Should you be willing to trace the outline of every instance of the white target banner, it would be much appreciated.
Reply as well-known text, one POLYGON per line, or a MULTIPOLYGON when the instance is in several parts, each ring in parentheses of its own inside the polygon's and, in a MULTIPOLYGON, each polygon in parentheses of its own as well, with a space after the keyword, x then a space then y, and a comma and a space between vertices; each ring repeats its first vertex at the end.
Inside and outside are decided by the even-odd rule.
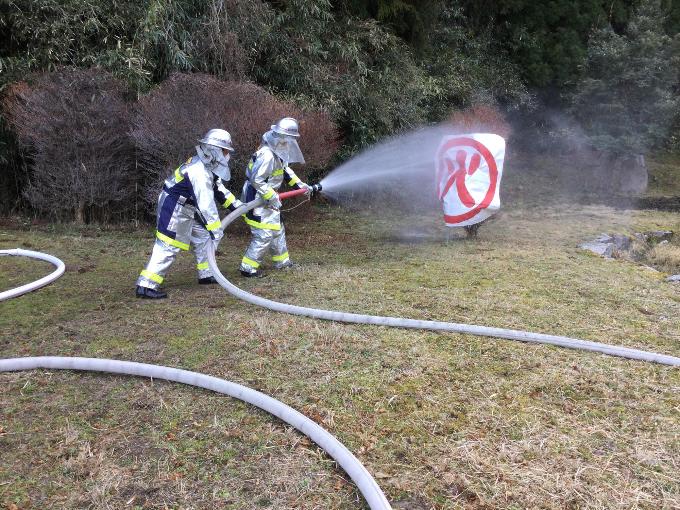
POLYGON ((439 146, 435 159, 437 195, 443 205, 445 224, 451 227, 461 227, 478 223, 486 219, 501 207, 499 193, 505 154, 505 141, 500 135, 484 133, 445 136, 439 146))

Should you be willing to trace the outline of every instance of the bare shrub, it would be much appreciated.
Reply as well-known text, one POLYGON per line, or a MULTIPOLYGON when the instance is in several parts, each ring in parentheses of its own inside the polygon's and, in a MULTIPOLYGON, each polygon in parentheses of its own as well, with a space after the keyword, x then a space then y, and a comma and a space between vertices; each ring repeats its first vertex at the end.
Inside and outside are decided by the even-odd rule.
POLYGON ((450 117, 449 122, 455 126, 458 131, 465 132, 488 132, 496 134, 506 139, 511 135, 511 128, 504 115, 498 108, 488 105, 473 105, 472 107, 454 112, 450 117))
POLYGON ((202 56, 202 61, 199 65, 199 69, 215 76, 241 80, 246 77, 248 65, 248 55, 237 34, 231 30, 229 24, 244 11, 251 16, 258 16, 253 7, 260 5, 253 2, 245 2, 237 0, 215 0, 208 3, 207 8, 209 13, 204 22, 204 28, 196 33, 198 51, 202 56))
POLYGON ((299 173, 303 180, 309 171, 323 168, 336 151, 340 142, 337 128, 325 112, 306 112, 287 102, 279 100, 262 88, 251 83, 221 80, 205 74, 175 74, 137 103, 131 134, 138 149, 139 163, 147 176, 144 198, 151 206, 155 203, 160 187, 160 181, 166 177, 171 170, 193 153, 198 139, 210 128, 223 128, 231 133, 236 151, 231 163, 233 180, 231 188, 236 192, 243 181, 247 160, 260 144, 262 134, 269 129, 272 123, 282 117, 293 116, 300 121, 301 136, 300 145, 307 163, 299 173))
POLYGON ((23 149, 31 161, 25 195, 32 207, 43 213, 49 213, 60 219, 75 219, 79 222, 95 219, 107 221, 113 214, 126 211, 126 202, 134 197, 134 181, 131 174, 134 158, 134 149, 127 134, 130 117, 123 84, 104 71, 95 68, 87 70, 67 69, 35 75, 30 80, 11 85, 1 105, 23 149))

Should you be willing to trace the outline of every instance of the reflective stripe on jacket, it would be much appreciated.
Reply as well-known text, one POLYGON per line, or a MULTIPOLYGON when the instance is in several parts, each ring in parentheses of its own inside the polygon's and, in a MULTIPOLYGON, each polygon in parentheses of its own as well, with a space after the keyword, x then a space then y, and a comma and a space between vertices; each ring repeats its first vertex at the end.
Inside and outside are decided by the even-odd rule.
MULTIPOLYGON (((285 181, 290 187, 301 188, 301 181, 290 167, 286 166, 283 162, 267 145, 262 145, 251 158, 246 171, 246 181, 243 188, 242 201, 247 203, 259 196, 266 200, 270 200, 285 181)), ((255 228, 276 230, 280 230, 280 211, 263 206, 249 211, 245 216, 246 223, 255 228)))
POLYGON ((170 177, 165 181, 163 190, 168 196, 159 205, 157 228, 160 239, 166 238, 175 239, 176 231, 174 227, 177 206, 194 208, 201 223, 207 230, 212 231, 221 227, 220 220, 215 201, 215 189, 214 174, 207 170, 198 156, 194 156, 178 167, 170 177))

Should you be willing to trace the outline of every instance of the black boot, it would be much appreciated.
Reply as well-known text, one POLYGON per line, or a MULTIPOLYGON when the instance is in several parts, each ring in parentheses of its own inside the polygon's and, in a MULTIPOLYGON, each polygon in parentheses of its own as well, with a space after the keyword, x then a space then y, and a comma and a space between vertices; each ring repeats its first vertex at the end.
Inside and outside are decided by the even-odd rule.
POLYGON ((198 283, 204 285, 214 284, 218 283, 214 276, 208 276, 210 277, 200 278, 198 279, 198 283))
POLYGON ((136 290, 136 295, 138 298, 149 299, 158 299, 167 298, 167 293, 160 290, 153 289, 137 285, 136 290))
POLYGON ((261 278, 267 276, 261 270, 257 270, 253 272, 243 271, 245 270, 240 270, 241 275, 245 277, 250 277, 261 278))

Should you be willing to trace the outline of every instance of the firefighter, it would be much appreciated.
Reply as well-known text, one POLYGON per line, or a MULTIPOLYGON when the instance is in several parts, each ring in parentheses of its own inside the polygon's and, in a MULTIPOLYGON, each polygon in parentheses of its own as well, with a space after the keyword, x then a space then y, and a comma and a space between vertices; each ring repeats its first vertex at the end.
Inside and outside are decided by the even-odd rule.
POLYGON ((207 248, 210 242, 219 242, 223 235, 216 202, 227 209, 233 210, 243 204, 221 183, 230 179, 229 163, 230 153, 234 151, 230 134, 223 129, 212 129, 201 139, 196 147, 197 155, 192 157, 175 170, 174 174, 166 180, 158 201, 156 238, 151 258, 137 280, 136 295, 141 298, 156 299, 167 297, 167 293, 160 289, 160 285, 179 251, 193 249, 196 259, 199 285, 217 283, 207 263, 207 248))
POLYGON ((261 145, 248 164, 241 200, 248 203, 258 197, 265 199, 265 204, 249 211, 245 216, 246 223, 250 226, 252 238, 240 265, 240 273, 246 277, 263 277, 260 267, 266 252, 271 252, 274 268, 281 269, 292 267, 286 243, 285 229, 281 219, 280 209, 281 203, 277 191, 284 182, 298 189, 305 188, 309 194, 312 188, 299 179, 289 165, 295 163, 304 163, 304 158, 298 145, 299 131, 298 124, 295 119, 287 117, 282 119, 263 135, 261 145))

